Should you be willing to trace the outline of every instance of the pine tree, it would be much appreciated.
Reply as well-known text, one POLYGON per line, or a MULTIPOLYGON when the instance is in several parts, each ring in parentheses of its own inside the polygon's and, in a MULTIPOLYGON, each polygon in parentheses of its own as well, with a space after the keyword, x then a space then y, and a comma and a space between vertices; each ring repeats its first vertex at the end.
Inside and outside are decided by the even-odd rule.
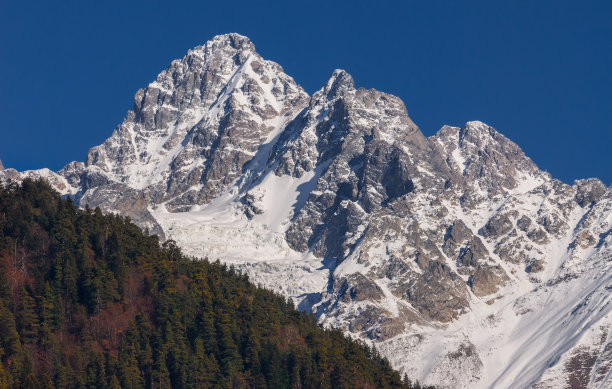
POLYGON ((332 387, 407 387, 378 354, 346 338, 338 331, 321 330, 312 315, 296 312, 290 302, 268 290, 260 289, 249 283, 247 277, 224 265, 185 258, 171 241, 161 248, 158 238, 145 236, 134 224, 116 215, 103 215, 99 209, 79 211, 70 201, 60 199, 44 182, 27 181, 23 186, 12 185, 0 186, 0 386, 73 388, 82 387, 141 388, 174 387, 327 388, 332 387))
POLYGON ((21 328, 21 337, 24 342, 34 342, 38 337, 39 322, 40 321, 36 311, 36 304, 34 299, 30 295, 28 291, 24 288, 22 288, 20 294, 21 302, 18 314, 19 327, 21 328))
POLYGON ((16 326, 15 320, 12 312, 6 308, 3 301, 0 299, 0 347, 2 348, 4 355, 11 356, 20 353, 22 350, 20 338, 16 326))

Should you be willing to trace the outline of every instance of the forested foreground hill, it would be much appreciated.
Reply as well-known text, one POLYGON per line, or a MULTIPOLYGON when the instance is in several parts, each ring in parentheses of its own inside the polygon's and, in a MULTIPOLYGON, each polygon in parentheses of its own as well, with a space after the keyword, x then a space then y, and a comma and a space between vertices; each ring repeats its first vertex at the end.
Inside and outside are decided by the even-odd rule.
POLYGON ((247 278, 218 263, 185 258, 171 240, 160 246, 157 236, 148 236, 127 219, 114 215, 104 215, 97 209, 79 210, 69 199, 63 200, 43 181, 25 180, 22 185, 8 184, 0 189, 0 387, 91 387, 160 388, 165 387, 332 388, 410 388, 419 386, 401 378, 375 350, 344 337, 339 330, 322 330, 312 316, 297 311, 284 298, 250 283, 247 278))

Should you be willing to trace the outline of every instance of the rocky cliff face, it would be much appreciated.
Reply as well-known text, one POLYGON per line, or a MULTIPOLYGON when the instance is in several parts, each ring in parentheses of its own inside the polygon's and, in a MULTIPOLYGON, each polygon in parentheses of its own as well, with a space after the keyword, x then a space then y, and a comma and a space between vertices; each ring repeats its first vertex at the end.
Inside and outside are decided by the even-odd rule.
POLYGON ((297 114, 307 103, 308 96, 279 65, 261 58, 248 38, 235 34, 217 37, 203 45, 190 50, 184 58, 174 61, 147 88, 139 90, 134 97, 134 107, 106 141, 90 150, 84 163, 72 163, 60 172, 78 191, 79 202, 130 215, 134 220, 163 234, 147 208, 162 205, 170 211, 187 211, 192 205, 210 202, 218 193, 242 174, 243 167, 253 156, 261 144, 268 142, 278 133, 283 124, 297 114))
POLYGON ((85 162, 73 162, 57 173, 46 170, 20 173, 10 169, 0 171, 1 177, 19 180, 26 176, 44 176, 61 192, 72 195, 76 201, 130 216, 143 226, 174 240, 189 254, 224 260, 250 275, 253 280, 293 298, 301 309, 314 311, 320 321, 375 343, 397 368, 425 382, 450 387, 604 387, 611 382, 612 266, 612 189, 594 178, 567 185, 542 172, 513 142, 482 122, 470 122, 461 128, 445 126, 434 136, 427 139, 413 122, 400 98, 373 90, 356 89, 352 77, 338 69, 325 85, 310 98, 277 64, 260 58, 249 39, 236 34, 219 36, 175 61, 146 88, 136 93, 134 107, 105 143, 91 149, 85 162))

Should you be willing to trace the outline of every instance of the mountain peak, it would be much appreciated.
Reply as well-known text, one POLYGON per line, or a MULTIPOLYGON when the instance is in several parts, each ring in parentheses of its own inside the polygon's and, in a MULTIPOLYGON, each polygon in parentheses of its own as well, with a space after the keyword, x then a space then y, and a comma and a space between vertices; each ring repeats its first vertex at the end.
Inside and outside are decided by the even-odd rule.
POLYGON ((255 47, 251 40, 247 37, 237 33, 229 33, 225 34, 218 35, 212 38, 208 43, 220 45, 227 45, 235 49, 240 50, 245 50, 255 51, 255 47))
POLYGON ((477 120, 473 120, 475 121, 468 121, 465 125, 465 127, 478 128, 489 128, 489 126, 485 123, 481 121, 477 120))
POLYGON ((253 55, 260 57, 257 53, 254 45, 248 37, 235 33, 229 33, 215 36, 201 45, 195 47, 187 51, 187 53, 183 58, 175 60, 171 63, 177 66, 191 65, 200 63, 203 65, 208 62, 214 57, 218 58, 215 63, 223 62, 223 59, 233 59, 238 65, 245 62, 247 58, 253 55), (206 59, 203 63, 201 62, 206 59), (238 57, 234 58, 237 55, 238 57))
POLYGON ((492 195, 518 190, 525 191, 532 189, 550 178, 547 174, 539 170, 533 161, 525 155, 518 145, 497 131, 492 127, 480 121, 469 121, 462 127, 456 127, 444 126, 431 140, 443 147, 443 154, 448 156, 449 163, 466 181, 475 192, 485 193, 492 195))
POLYGON ((354 81, 351 75, 344 70, 340 69, 336 69, 332 74, 323 88, 323 93, 330 99, 334 98, 340 94, 345 91, 354 90, 355 86, 354 81))

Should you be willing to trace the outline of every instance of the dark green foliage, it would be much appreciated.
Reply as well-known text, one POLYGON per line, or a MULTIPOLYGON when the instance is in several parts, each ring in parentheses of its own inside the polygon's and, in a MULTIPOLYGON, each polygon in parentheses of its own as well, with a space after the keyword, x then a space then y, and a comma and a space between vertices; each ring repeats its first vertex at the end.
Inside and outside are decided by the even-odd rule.
POLYGON ((194 388, 211 387, 234 388, 362 388, 413 387, 407 380, 403 381, 374 350, 348 339, 340 331, 320 329, 312 315, 298 312, 280 296, 252 285, 247 278, 220 264, 185 258, 173 241, 167 241, 161 247, 157 236, 147 236, 128 220, 114 215, 102 215, 99 209, 79 211, 69 199, 63 201, 45 182, 26 180, 22 185, 8 184, 0 188, 0 387, 113 388, 194 388))

